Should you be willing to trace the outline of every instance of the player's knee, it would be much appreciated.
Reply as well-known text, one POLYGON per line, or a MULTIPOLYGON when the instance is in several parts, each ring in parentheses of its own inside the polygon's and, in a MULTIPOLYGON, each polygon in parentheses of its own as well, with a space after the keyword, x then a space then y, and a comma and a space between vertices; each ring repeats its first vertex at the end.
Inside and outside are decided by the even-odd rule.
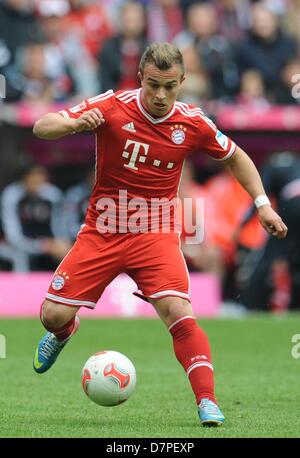
POLYGON ((179 317, 188 316, 192 316, 193 314, 191 305, 189 301, 185 299, 178 297, 168 297, 155 301, 151 301, 157 310, 160 316, 167 326, 169 326, 175 322, 179 317))
POLYGON ((178 298, 178 301, 177 301, 173 303, 172 301, 168 309, 168 321, 171 325, 172 324, 180 317, 182 317, 188 315, 193 315, 193 314, 190 302, 184 299, 178 298))
POLYGON ((68 319, 65 312, 65 307, 53 302, 46 300, 43 305, 42 307, 41 320, 45 327, 53 328, 57 328, 63 325, 68 319))

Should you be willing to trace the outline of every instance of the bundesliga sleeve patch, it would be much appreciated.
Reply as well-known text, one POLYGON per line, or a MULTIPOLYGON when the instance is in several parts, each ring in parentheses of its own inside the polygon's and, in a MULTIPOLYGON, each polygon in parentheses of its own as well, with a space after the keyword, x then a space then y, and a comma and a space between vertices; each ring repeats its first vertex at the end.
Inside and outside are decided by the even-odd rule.
POLYGON ((228 137, 221 132, 222 131, 217 130, 216 136, 215 137, 220 146, 225 150, 227 150, 228 146, 228 137))

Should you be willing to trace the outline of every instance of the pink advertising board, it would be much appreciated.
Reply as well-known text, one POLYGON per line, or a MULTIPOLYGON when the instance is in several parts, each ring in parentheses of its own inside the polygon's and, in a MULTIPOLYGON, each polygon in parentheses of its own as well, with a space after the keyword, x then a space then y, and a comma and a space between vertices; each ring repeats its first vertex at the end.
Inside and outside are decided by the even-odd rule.
MULTIPOLYGON (((24 274, 8 273, 0 273, 0 317, 38 317, 40 305, 43 300, 49 284, 52 278, 52 273, 28 273, 24 274)), ((94 310, 83 308, 79 311, 81 316, 94 317, 155 317, 156 314, 150 304, 137 297, 132 294, 137 289, 134 281, 126 275, 122 274, 117 277, 106 289, 94 310)), ((217 315, 221 298, 220 284, 218 278, 213 275, 204 273, 190 273, 191 287, 191 298, 195 315, 203 317, 212 317, 217 315)))

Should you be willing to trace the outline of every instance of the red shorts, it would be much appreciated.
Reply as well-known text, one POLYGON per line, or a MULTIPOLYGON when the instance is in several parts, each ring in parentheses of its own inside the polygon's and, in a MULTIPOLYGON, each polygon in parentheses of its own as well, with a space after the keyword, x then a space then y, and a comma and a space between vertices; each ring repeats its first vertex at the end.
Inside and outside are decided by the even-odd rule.
POLYGON ((117 234, 101 235, 95 228, 85 225, 77 237, 75 244, 57 268, 46 296, 49 300, 71 306, 94 308, 106 287, 120 273, 125 272, 137 283, 139 290, 134 294, 146 300, 160 298, 168 296, 177 296, 189 300, 189 277, 185 262, 180 247, 179 233, 161 233, 117 234))

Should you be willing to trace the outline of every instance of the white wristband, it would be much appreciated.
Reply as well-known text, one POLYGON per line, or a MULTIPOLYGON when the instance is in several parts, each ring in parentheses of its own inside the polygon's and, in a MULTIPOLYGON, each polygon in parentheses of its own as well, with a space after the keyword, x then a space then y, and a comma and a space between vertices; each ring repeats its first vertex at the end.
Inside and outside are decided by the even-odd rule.
POLYGON ((271 207, 271 203, 269 199, 266 195, 259 195, 259 196, 255 198, 254 203, 257 209, 264 205, 270 205, 271 207))

